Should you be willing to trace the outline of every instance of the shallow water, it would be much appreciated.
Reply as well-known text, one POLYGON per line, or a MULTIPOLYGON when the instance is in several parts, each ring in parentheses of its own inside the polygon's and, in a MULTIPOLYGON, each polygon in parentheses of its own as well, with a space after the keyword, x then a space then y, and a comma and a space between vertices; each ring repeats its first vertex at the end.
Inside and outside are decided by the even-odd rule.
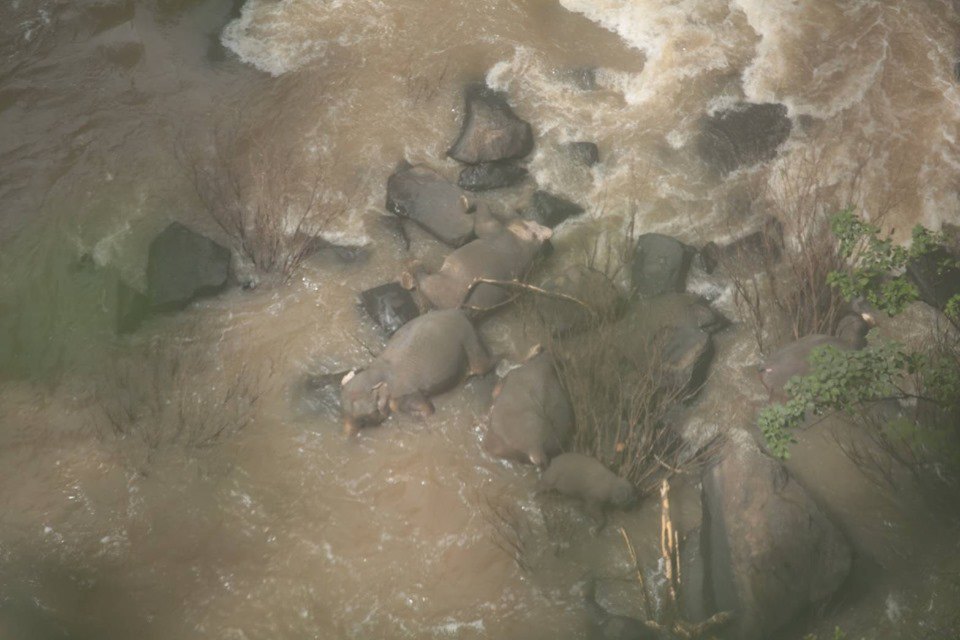
MULTIPOLYGON (((0 5, 0 436, 0 631, 12 637, 210 638, 349 637, 579 638, 585 633, 580 587, 589 572, 618 577, 630 569, 616 526, 626 527, 647 565, 656 564, 659 514, 652 505, 619 516, 595 539, 575 508, 534 499, 535 472, 487 459, 478 445, 493 379, 476 380, 438 400, 438 414, 424 423, 396 418, 356 442, 343 441, 336 409, 300 389, 305 376, 364 364, 383 339, 355 307, 356 292, 394 278, 411 255, 382 220, 385 180, 399 160, 424 161, 455 178, 457 165, 443 155, 458 131, 463 83, 480 79, 508 91, 518 114, 533 123, 538 145, 528 165, 540 186, 580 201, 590 213, 558 230, 553 267, 579 258, 579 239, 601 229, 619 230, 632 213, 642 231, 664 230, 692 243, 738 235, 766 211, 750 205, 760 193, 781 204, 813 182, 837 205, 852 202, 904 237, 913 223, 960 222, 956 185, 960 96, 954 72, 960 21, 951 2, 753 2, 613 0, 394 1, 228 0, 12 0, 0 5), (330 239, 367 246, 352 263, 325 251, 287 283, 268 281, 252 292, 236 290, 149 323, 131 338, 113 337, 110 269, 142 287, 148 240, 173 219, 222 237, 195 193, 189 174, 196 153, 209 153, 217 136, 241 133, 264 148, 272 162, 242 168, 245 180, 284 180, 295 189, 322 171, 324 205, 345 212, 324 231, 330 239), (117 396, 116 359, 188 361, 185 374, 159 379, 163 402, 217 397, 240 377, 260 390, 250 424, 200 448, 188 435, 156 442, 112 432, 102 410, 117 396), (784 102, 794 123, 793 134, 775 161, 720 178, 698 159, 691 143, 702 114, 740 100, 784 102), (518 506, 530 529, 526 573, 499 548, 485 514, 489 502, 518 506), (601 163, 588 171, 566 163, 557 146, 570 140, 593 140, 600 147, 601 163), (577 86, 582 69, 595 69, 595 89, 577 86)), ((841 460, 798 452, 796 471, 838 516, 864 556, 861 595, 841 605, 841 620, 866 637, 908 637, 910 615, 890 616, 890 597, 904 611, 922 611, 929 601, 948 613, 950 594, 909 569, 931 561, 904 548, 950 548, 937 527, 890 505, 878 525, 877 493, 841 460)), ((746 335, 735 332, 720 345, 723 361, 701 403, 704 421, 746 420, 760 390, 742 369, 757 358, 746 335)), ((530 346, 521 323, 506 313, 482 328, 495 352, 516 359, 530 346)), ((695 485, 678 492, 679 529, 688 534, 697 526, 695 485)), ((412 255, 436 265, 444 254, 428 237, 414 231, 412 255)), ((202 437, 219 414, 207 408, 191 424, 202 437)), ((529 186, 499 195, 500 207, 521 203, 529 186)), ((616 603, 637 613, 638 599, 616 603)))

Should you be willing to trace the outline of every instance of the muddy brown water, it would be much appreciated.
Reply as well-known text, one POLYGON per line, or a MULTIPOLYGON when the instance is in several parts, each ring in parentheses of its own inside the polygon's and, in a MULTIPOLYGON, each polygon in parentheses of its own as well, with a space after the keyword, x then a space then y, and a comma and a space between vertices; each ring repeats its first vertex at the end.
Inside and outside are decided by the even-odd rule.
MULTIPOLYGON (((226 1, 9 0, 0 7, 0 540, 0 638, 580 638, 585 632, 580 589, 587 575, 623 577, 631 568, 616 527, 625 526, 655 582, 659 513, 653 503, 617 517, 595 538, 575 507, 534 498, 535 471, 490 460, 478 447, 493 378, 480 379, 442 397, 431 420, 394 419, 355 442, 343 440, 335 406, 300 389, 306 375, 364 364, 383 339, 356 309, 356 292, 392 279, 411 256, 381 219, 386 178, 400 158, 427 162, 454 178, 458 167, 443 155, 458 130, 462 84, 479 78, 508 91, 518 113, 534 124, 538 145, 528 165, 540 185, 587 205, 589 214, 559 230, 551 269, 581 258, 582 239, 605 231, 616 236, 633 213, 642 231, 666 231, 694 243, 738 234, 764 212, 742 207, 758 191, 787 201, 811 181, 905 233, 912 224, 960 220, 956 191, 960 95, 954 73, 959 22, 952 3, 567 0, 226 1), (147 243, 172 219, 224 238, 203 210, 188 176, 192 152, 209 152, 216 135, 237 131, 267 146, 279 161, 255 166, 246 179, 285 180, 295 191, 321 167, 324 205, 345 211, 325 232, 331 240, 365 246, 351 263, 327 252, 308 261, 289 283, 266 281, 252 293, 234 289, 119 339, 112 336, 109 270, 142 287, 147 243), (775 161, 719 179, 697 159, 690 143, 702 113, 743 99, 786 103, 795 131, 775 161), (158 360, 187 362, 180 374, 154 377, 160 422, 173 420, 171 406, 199 407, 187 432, 151 439, 140 432, 117 436, 103 411, 126 398, 114 362, 126 359, 141 376, 158 360), (525 572, 499 547, 486 513, 491 505, 509 505, 528 529, 525 572), (239 377, 258 391, 250 422, 240 431, 233 412, 203 404, 228 392, 239 377), (590 171, 570 166, 557 147, 572 139, 597 141, 603 161, 590 171), (577 86, 585 68, 594 70, 595 89, 577 86)), ((922 619, 947 620, 958 603, 936 559, 956 556, 955 538, 912 500, 883 497, 825 444, 822 424, 804 438, 791 465, 842 524, 860 552, 852 590, 819 630, 842 624, 852 637, 924 637, 922 619)), ((735 329, 720 340, 720 360, 698 406, 697 420, 722 427, 749 422, 762 390, 744 369, 758 358, 747 333, 735 329)), ((482 330, 496 353, 517 359, 530 345, 521 322, 508 312, 486 323, 482 330)), ((678 528, 688 534, 698 525, 697 488, 693 483, 676 491, 678 528)), ((627 612, 640 612, 637 592, 616 579, 608 601, 627 612)), ((436 266, 444 254, 426 235, 414 231, 412 254, 436 266)), ((521 203, 529 186, 499 195, 499 207, 521 203)))

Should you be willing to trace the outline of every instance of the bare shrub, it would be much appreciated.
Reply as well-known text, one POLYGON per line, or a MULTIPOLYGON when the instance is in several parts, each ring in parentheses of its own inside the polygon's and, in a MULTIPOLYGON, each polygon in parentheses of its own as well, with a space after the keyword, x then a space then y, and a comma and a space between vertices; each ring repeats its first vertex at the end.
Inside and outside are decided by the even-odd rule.
MULTIPOLYGON (((731 278, 735 302, 742 316, 750 325, 760 351, 764 352, 770 339, 777 343, 815 333, 831 334, 848 307, 842 295, 827 282, 829 274, 846 266, 830 227, 831 216, 860 200, 859 191, 860 171, 853 171, 840 186, 825 174, 821 159, 816 154, 799 157, 776 175, 774 179, 752 195, 755 208, 764 212, 767 220, 751 238, 719 252, 718 261, 723 272, 731 278)), ((878 205, 874 211, 876 218, 882 217, 888 209, 878 205)))
POLYGON ((534 534, 533 528, 521 507, 500 497, 493 497, 486 495, 480 497, 480 509, 481 515, 490 528, 494 544, 513 560, 519 569, 525 573, 530 573, 532 566, 530 539, 534 534))
POLYGON ((109 434, 118 437, 140 437, 150 450, 176 445, 193 448, 203 448, 213 446, 238 433, 251 424, 260 396, 260 378, 245 368, 226 374, 211 368, 205 355, 196 351, 154 345, 141 353, 116 358, 111 364, 109 372, 97 387, 97 399, 109 434))
POLYGON ((285 143, 272 129, 256 130, 249 127, 242 117, 236 116, 214 130, 211 147, 203 152, 183 144, 178 155, 190 175, 197 195, 208 215, 231 240, 236 251, 260 272, 279 274, 288 280, 307 257, 325 244, 318 235, 346 213, 346 204, 327 202, 327 171, 321 155, 285 143))
MULTIPOLYGON (((671 410, 689 395, 686 387, 663 359, 663 337, 649 338, 643 347, 625 345, 623 334, 610 324, 604 324, 574 338, 555 340, 551 347, 557 355, 558 374, 568 392, 575 416, 576 425, 574 447, 578 451, 595 457, 632 482, 644 496, 653 493, 663 479, 687 466, 689 453, 685 444, 668 419, 671 410)), ((636 340, 646 340, 641 335, 636 340)))
POLYGON ((926 352, 926 365, 909 371, 896 396, 864 404, 849 414, 848 419, 856 428, 852 437, 834 436, 844 453, 872 483, 895 494, 900 493, 905 482, 912 483, 929 503, 954 516, 960 509, 956 498, 960 490, 960 356, 960 333, 952 327, 936 326, 926 352))

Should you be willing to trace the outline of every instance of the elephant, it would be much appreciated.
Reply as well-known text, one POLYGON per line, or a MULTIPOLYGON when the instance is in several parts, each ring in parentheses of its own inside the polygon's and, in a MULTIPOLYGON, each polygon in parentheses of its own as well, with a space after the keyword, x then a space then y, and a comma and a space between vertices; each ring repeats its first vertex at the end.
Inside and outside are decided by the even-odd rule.
POLYGON ((454 387, 467 376, 487 374, 496 364, 471 322, 462 310, 442 310, 428 312, 404 325, 392 336, 382 353, 365 369, 348 373, 341 382, 341 404, 346 435, 356 435, 361 428, 381 423, 393 412, 403 412, 422 417, 432 415, 434 408, 428 397, 454 387))
POLYGON ((401 284, 409 289, 417 288, 432 307, 442 309, 457 308, 464 304, 480 309, 490 309, 506 301, 511 294, 506 288, 488 284, 480 284, 467 296, 471 284, 478 278, 512 281, 523 276, 552 234, 550 229, 532 221, 516 219, 503 223, 489 215, 484 227, 477 226, 478 238, 449 254, 437 274, 421 274, 415 269, 402 274, 401 284))
POLYGON ((573 409, 557 373, 553 356, 538 345, 521 366, 510 371, 494 388, 494 401, 489 415, 488 430, 483 441, 483 448, 492 456, 529 462, 539 467, 545 467, 551 458, 560 454, 572 436, 574 422, 573 409))
POLYGON ((873 317, 867 313, 853 313, 844 317, 838 325, 836 335, 811 334, 782 347, 768 357, 759 369, 761 381, 769 393, 771 398, 786 400, 784 386, 795 376, 803 376, 810 373, 810 355, 817 347, 830 346, 842 350, 858 350, 866 347, 866 334, 874 324, 873 317))
POLYGON ((634 486, 627 480, 616 475, 595 458, 579 453, 563 453, 552 460, 540 480, 538 490, 542 492, 553 490, 563 495, 581 500, 587 512, 598 524, 601 529, 606 522, 605 509, 609 507, 626 508, 636 500, 636 492, 634 486))

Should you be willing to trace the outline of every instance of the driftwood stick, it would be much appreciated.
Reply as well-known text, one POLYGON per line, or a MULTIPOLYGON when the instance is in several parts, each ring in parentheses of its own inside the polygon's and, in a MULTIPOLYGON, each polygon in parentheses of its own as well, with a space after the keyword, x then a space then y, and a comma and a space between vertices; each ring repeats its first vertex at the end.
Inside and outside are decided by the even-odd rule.
POLYGON ((530 292, 547 297, 571 302, 580 306, 587 310, 591 315, 596 316, 597 312, 589 305, 583 301, 573 296, 558 292, 551 291, 526 283, 514 280, 500 280, 488 278, 477 278, 472 281, 465 294, 461 303, 461 308, 466 308, 477 311, 487 311, 498 308, 504 304, 496 305, 487 309, 474 307, 465 306, 468 299, 475 289, 481 284, 486 284, 511 289, 530 292))
POLYGON ((629 537, 624 527, 620 527, 619 531, 624 540, 627 550, 633 564, 644 599, 644 609, 646 617, 648 621, 653 620, 652 609, 649 595, 638 559, 635 550, 629 537))

